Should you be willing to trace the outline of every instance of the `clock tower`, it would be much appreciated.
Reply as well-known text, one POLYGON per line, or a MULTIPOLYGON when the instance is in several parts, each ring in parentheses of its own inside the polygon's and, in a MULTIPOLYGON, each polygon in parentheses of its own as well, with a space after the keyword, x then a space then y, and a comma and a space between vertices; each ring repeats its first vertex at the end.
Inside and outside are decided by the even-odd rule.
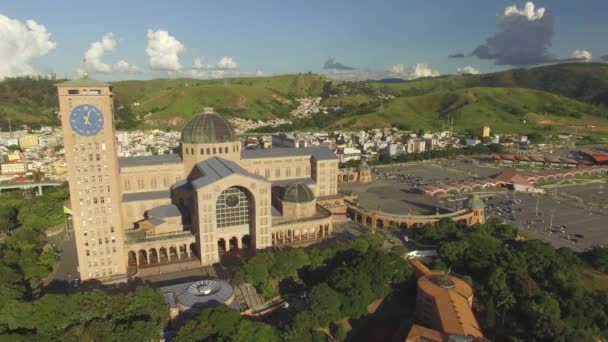
POLYGON ((124 246, 124 231, 121 219, 121 194, 113 113, 112 87, 108 84, 89 79, 85 73, 83 79, 69 81, 57 84, 61 120, 68 174, 70 197, 80 276, 83 281, 88 279, 111 280, 127 273, 124 246))

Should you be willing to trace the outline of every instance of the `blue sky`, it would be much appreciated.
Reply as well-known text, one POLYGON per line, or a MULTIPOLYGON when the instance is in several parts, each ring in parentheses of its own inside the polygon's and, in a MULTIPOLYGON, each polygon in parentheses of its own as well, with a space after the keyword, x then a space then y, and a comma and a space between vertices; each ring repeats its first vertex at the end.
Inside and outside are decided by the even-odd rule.
POLYGON ((469 65, 472 71, 489 72, 517 66, 525 67, 569 59, 580 61, 597 60, 608 54, 608 19, 608 0, 571 1, 534 1, 533 16, 526 17, 524 1, 453 0, 419 1, 238 1, 223 2, 193 1, 64 1, 46 2, 22 0, 2 3, 0 10, 0 58, 13 61, 0 69, 0 77, 23 74, 55 72, 60 77, 76 77, 82 56, 88 51, 91 76, 99 79, 110 80, 192 76, 204 78, 262 74, 266 75, 305 72, 322 72, 338 78, 397 77, 408 78, 456 73, 469 65), (336 63, 352 68, 323 69, 324 62, 331 56, 336 63), (501 35, 498 25, 522 28, 518 35, 510 36, 508 27, 501 35), (156 41, 155 61, 146 51, 151 39, 156 41), (45 27, 46 33, 27 25, 27 19, 45 27), (94 51, 90 51, 92 42, 101 42, 105 34, 107 39, 94 51), (515 6, 518 12, 505 15, 508 6, 515 6), (495 43, 486 44, 486 38, 499 36, 495 43), (447 58, 458 53, 464 54, 465 58, 447 58), (32 41, 15 49, 18 41, 32 41), (541 52, 534 43, 546 48, 546 53, 541 52), (487 48, 475 50, 481 45, 487 48), (199 63, 192 68, 197 58, 199 63))

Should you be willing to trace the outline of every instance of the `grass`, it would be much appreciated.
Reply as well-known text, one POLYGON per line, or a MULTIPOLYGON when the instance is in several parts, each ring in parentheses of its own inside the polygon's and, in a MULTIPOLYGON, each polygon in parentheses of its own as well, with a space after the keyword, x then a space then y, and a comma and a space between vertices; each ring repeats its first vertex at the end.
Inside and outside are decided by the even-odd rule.
MULTIPOLYGON (((450 120, 454 119, 454 130, 459 131, 464 131, 468 129, 477 129, 485 124, 490 124, 495 133, 517 133, 541 131, 545 132, 557 129, 568 129, 562 125, 548 126, 539 125, 533 121, 541 115, 550 115, 561 118, 566 118, 568 124, 576 123, 583 124, 589 115, 602 116, 608 115, 592 105, 553 94, 535 90, 515 88, 472 88, 452 91, 441 92, 418 96, 396 98, 384 106, 384 110, 359 116, 355 123, 346 118, 334 123, 333 128, 343 127, 348 121, 350 128, 359 128, 385 126, 389 124, 401 125, 414 130, 419 129, 432 130, 447 129, 450 120)), ((608 119, 603 119, 600 123, 608 126, 608 119)))
POLYGON ((608 274, 603 273, 590 269, 586 269, 579 272, 579 278, 583 286, 591 290, 608 290, 608 274))

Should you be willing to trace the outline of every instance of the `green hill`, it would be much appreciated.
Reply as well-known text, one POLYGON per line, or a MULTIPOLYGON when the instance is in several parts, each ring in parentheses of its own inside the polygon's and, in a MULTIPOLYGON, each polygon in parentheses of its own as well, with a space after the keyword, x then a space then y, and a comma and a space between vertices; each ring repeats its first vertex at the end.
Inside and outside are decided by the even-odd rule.
POLYGON ((398 96, 414 96, 437 92, 477 87, 529 88, 548 92, 596 104, 608 105, 608 63, 564 63, 527 69, 515 69, 494 73, 475 75, 453 75, 421 79, 400 83, 386 83, 372 82, 370 86, 398 96))
POLYGON ((141 115, 152 114, 146 117, 148 122, 157 121, 162 125, 167 125, 171 121, 183 122, 195 114, 201 112, 203 107, 213 107, 219 112, 228 115, 251 119, 268 119, 278 117, 285 117, 295 105, 294 98, 320 95, 326 80, 323 76, 315 75, 283 75, 272 77, 240 78, 213 80, 176 79, 164 79, 145 81, 126 81, 114 83, 114 91, 119 102, 125 105, 138 103, 137 107, 132 107, 134 112, 141 115))
MULTIPOLYGON (((112 82, 114 87, 117 126, 124 129, 150 127, 179 129, 195 114, 210 106, 223 115, 252 119, 288 118, 290 112, 297 104, 297 97, 323 97, 322 105, 342 108, 327 115, 319 114, 307 119, 295 119, 292 124, 279 129, 338 128, 374 127, 396 125, 413 129, 439 129, 453 119, 455 129, 461 131, 489 123, 500 133, 547 130, 553 127, 567 130, 569 126, 582 126, 582 131, 589 130, 585 126, 593 125, 595 131, 608 131, 608 64, 594 63, 568 63, 525 69, 516 69, 481 75, 455 75, 420 79, 399 83, 333 81, 321 75, 305 74, 211 80, 183 79, 162 79, 112 82)), ((58 107, 54 84, 60 81, 47 78, 14 78, 0 82, 0 128, 6 129, 8 117, 13 119, 14 124, 59 124, 55 113, 58 107)))
POLYGON ((451 91, 440 91, 418 96, 398 97, 389 102, 382 111, 378 110, 371 113, 352 117, 342 118, 333 124, 332 128, 355 128, 387 126, 394 125, 411 130, 424 129, 447 129, 452 119, 455 131, 464 131, 468 129, 476 129, 489 123, 495 131, 503 133, 528 132, 549 129, 545 127, 575 125, 581 122, 593 122, 604 125, 608 124, 608 113, 593 105, 554 94, 535 90, 518 88, 505 88, 475 87, 451 91))

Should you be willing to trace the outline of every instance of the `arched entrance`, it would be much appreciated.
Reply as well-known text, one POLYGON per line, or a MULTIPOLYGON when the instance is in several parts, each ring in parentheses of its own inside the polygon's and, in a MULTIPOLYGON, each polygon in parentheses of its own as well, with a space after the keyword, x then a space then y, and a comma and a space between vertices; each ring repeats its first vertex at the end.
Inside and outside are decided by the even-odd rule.
POLYGON ((372 218, 370 217, 366 217, 365 222, 366 225, 371 226, 372 224, 372 218))
POLYGON ((166 247, 161 247, 159 250, 159 261, 162 262, 167 262, 169 259, 167 252, 167 251, 166 247))
POLYGON ((218 251, 221 255, 222 254, 226 252, 226 243, 225 239, 222 238, 218 240, 218 251))
POLYGON ((151 264, 155 264, 159 262, 158 258, 158 254, 156 249, 153 248, 149 250, 149 263, 151 264))
POLYGON ((128 256, 128 265, 132 266, 136 266, 137 265, 137 261, 136 252, 133 251, 129 251, 128 256))
POLYGON ((232 237, 229 241, 229 250, 239 249, 238 248, 238 239, 236 237, 232 237))
POLYGON ((171 246, 169 249, 169 255, 170 259, 175 259, 179 258, 178 251, 176 247, 175 246, 171 246))
POLYGON ((147 256, 148 254, 145 250, 141 250, 137 253, 139 253, 139 261, 140 265, 146 265, 148 264, 148 260, 147 256))
MULTIPOLYGON (((223 229, 229 229, 233 235, 228 241, 223 241, 223 250, 228 251, 241 248, 254 248, 256 243, 249 238, 253 233, 255 221, 255 203, 253 195, 248 189, 238 186, 232 186, 222 191, 216 201, 216 218, 218 234, 226 239, 230 236, 223 235, 223 229)), ((222 250, 218 241, 218 252, 222 254, 222 250)))
POLYGON ((378 228, 382 228, 380 229, 384 228, 384 223, 381 219, 377 219, 376 223, 376 227, 378 228))
POLYGON ((250 248, 250 236, 248 235, 244 235, 241 240, 241 248, 245 249, 246 248, 250 248))

